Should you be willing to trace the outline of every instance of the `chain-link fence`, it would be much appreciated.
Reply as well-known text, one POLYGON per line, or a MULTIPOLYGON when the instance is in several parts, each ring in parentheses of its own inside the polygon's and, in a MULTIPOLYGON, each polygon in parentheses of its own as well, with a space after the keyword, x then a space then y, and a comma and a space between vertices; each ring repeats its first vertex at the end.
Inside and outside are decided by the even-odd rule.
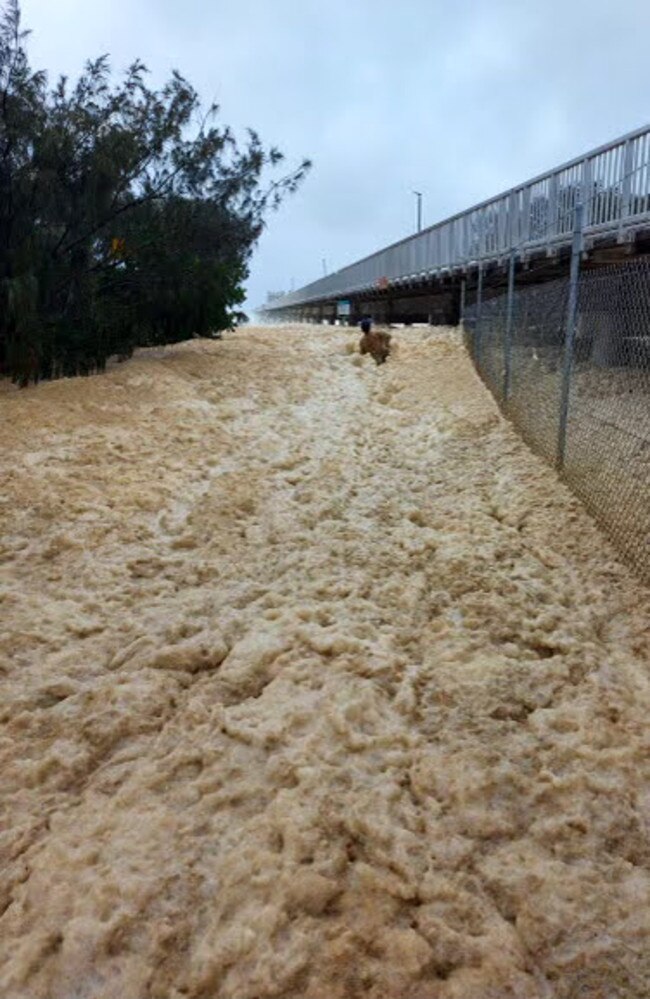
POLYGON ((505 292, 476 302, 467 309, 464 319, 467 344, 480 374, 502 408, 534 450, 553 463, 644 580, 650 582, 650 259, 642 257, 596 269, 585 269, 579 274, 575 323, 568 323, 570 277, 557 278, 540 284, 514 282, 512 296, 505 292))

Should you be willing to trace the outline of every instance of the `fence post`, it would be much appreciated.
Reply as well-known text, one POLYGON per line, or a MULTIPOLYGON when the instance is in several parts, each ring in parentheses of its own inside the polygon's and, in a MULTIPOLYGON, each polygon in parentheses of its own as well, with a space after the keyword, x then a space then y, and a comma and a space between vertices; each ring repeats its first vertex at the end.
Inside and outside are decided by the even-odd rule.
POLYGON ((515 250, 511 247, 509 260, 507 305, 505 339, 504 341, 505 359, 504 382, 504 402, 508 401, 511 389, 512 355, 512 333, 514 298, 515 262, 515 250))
POLYGON ((464 323, 466 304, 466 280, 464 277, 461 279, 460 300, 460 324, 461 328, 464 328, 464 323))
POLYGON ((477 291, 476 314, 475 345, 475 359, 478 366, 480 366, 481 340, 482 299, 483 283, 483 269, 482 260, 478 261, 478 282, 477 291))
POLYGON ((574 351, 574 344, 577 314, 580 257, 582 249, 582 233, 583 205, 580 201, 575 207, 573 237, 570 270, 569 296, 567 309, 561 391, 560 414, 557 449, 557 466, 560 471, 564 468, 566 443, 567 425, 574 351))

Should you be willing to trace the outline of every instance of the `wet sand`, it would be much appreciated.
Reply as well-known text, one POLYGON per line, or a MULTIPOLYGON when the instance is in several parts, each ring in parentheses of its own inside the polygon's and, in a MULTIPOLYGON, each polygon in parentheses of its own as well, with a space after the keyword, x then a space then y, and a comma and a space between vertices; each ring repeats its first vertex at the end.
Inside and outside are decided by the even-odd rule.
POLYGON ((23 391, 0 385, 0 997, 21 999, 647 999, 650 991, 650 676, 648 597, 577 501, 502 419, 453 331, 400 330, 396 352, 382 368, 355 353, 358 336, 343 330, 293 327, 243 330, 224 339, 144 352, 100 376, 45 384, 23 391))

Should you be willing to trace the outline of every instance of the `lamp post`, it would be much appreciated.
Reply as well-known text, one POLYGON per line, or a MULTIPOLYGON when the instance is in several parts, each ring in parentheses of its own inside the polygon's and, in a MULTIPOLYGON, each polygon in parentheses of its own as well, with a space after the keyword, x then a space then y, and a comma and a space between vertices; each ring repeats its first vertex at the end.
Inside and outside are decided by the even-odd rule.
POLYGON ((417 191, 411 192, 416 196, 417 200, 417 230, 418 234, 422 228, 422 193, 417 191))

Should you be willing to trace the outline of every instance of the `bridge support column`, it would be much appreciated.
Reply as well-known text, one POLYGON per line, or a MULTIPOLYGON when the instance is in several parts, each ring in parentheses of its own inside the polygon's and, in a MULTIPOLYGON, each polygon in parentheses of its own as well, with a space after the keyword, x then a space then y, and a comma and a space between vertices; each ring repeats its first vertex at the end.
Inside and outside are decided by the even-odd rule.
POLYGON ((504 341, 504 401, 507 402, 510 396, 511 384, 512 346, 512 333, 514 301, 515 263, 515 250, 511 249, 510 253, 508 275, 508 293, 507 302, 506 325, 504 341))
POLYGON ((373 306, 370 312, 374 323, 378 325, 387 325, 389 322, 390 302, 385 299, 381 299, 373 303, 373 306))
POLYGON ((613 321, 614 317, 611 311, 602 310, 590 315, 590 324, 593 330, 593 344, 591 358, 595 367, 613 367, 617 361, 617 355, 620 350, 620 343, 613 334, 615 329, 613 321))

